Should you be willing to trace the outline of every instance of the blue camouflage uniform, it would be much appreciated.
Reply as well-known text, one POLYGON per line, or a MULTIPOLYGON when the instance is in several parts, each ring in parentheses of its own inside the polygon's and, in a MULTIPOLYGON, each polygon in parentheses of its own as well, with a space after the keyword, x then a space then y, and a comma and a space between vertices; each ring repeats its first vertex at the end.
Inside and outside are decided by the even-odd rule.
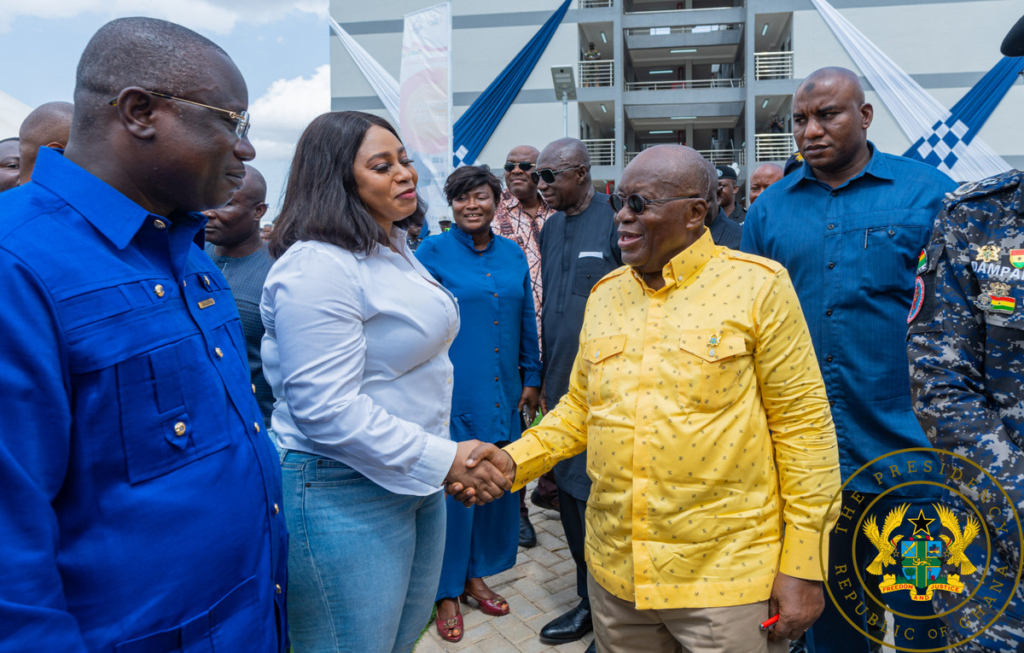
MULTIPOLYGON (((1014 171, 967 185, 948 195, 918 267, 917 289, 909 317, 908 349, 914 410, 933 447, 962 455, 988 470, 1008 494, 1019 515, 1024 499, 1024 267, 1024 172, 1014 171)), ((965 473, 959 480, 946 476, 949 485, 971 497, 982 509, 994 547, 988 573, 1002 575, 999 570, 1011 569, 1010 583, 1022 559, 1018 538, 1001 529, 1015 521, 1008 506, 990 512, 984 497, 972 490, 972 475, 965 473)), ((1019 585, 1006 612, 977 638, 958 647, 956 651, 1018 651, 1024 649, 1024 594, 1019 585)), ((963 640, 987 621, 981 610, 976 621, 949 621, 949 643, 963 640)), ((936 605, 937 611, 952 606, 936 605)))

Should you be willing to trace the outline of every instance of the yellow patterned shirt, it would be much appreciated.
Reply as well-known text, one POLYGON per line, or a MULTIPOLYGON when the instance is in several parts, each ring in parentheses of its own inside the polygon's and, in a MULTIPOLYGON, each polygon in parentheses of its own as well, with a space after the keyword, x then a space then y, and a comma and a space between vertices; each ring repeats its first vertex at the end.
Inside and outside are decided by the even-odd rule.
POLYGON ((694 244, 673 258, 663 269, 666 286, 654 292, 629 266, 618 269, 601 280, 591 292, 568 392, 539 425, 507 448, 518 465, 515 491, 561 460, 588 450, 588 472, 593 484, 587 507, 586 551, 589 571, 604 589, 644 610, 742 605, 768 599, 776 572, 820 581, 819 540, 828 504, 841 488, 837 441, 811 339, 788 273, 774 261, 715 246, 708 231, 694 244))

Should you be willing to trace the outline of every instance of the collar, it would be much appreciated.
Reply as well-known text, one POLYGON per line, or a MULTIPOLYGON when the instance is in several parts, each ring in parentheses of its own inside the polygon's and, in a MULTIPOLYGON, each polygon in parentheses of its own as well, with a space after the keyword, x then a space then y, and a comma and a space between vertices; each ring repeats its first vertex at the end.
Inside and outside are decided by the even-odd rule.
MULTIPOLYGON (((710 229, 706 228, 699 239, 690 246, 677 254, 663 267, 662 274, 667 283, 663 289, 682 285, 695 275, 714 257, 716 248, 711 235, 710 229)), ((634 269, 633 273, 635 278, 646 288, 642 275, 634 269)))
MULTIPOLYGON (((63 152, 49 148, 40 148, 37 158, 32 180, 61 198, 82 215, 116 247, 120 250, 124 249, 147 221, 150 213, 102 180, 63 156, 63 152)), ((188 214, 200 236, 207 220, 201 213, 188 214)), ((167 218, 154 216, 168 222, 167 218)))
MULTIPOLYGON (((504 204, 507 209, 512 209, 521 205, 521 201, 506 188, 502 193, 502 198, 501 203, 504 204)), ((542 196, 538 193, 538 198, 540 205, 538 209, 538 214, 543 211, 549 208, 542 196)))
POLYGON ((494 245, 496 237, 492 229, 491 232, 491 238, 486 247, 482 250, 476 249, 471 235, 463 231, 454 223, 448 233, 457 241, 461 243, 477 253, 481 253, 489 251, 494 245))
MULTIPOLYGON (((838 188, 846 187, 863 176, 870 175, 878 179, 891 181, 895 181, 895 175, 892 170, 887 156, 883 153, 878 151, 872 142, 868 140, 868 146, 871 153, 871 158, 863 170, 844 184, 838 188)), ((802 164, 799 174, 792 175, 792 180, 782 188, 792 189, 805 179, 812 183, 819 183, 806 159, 802 164)))

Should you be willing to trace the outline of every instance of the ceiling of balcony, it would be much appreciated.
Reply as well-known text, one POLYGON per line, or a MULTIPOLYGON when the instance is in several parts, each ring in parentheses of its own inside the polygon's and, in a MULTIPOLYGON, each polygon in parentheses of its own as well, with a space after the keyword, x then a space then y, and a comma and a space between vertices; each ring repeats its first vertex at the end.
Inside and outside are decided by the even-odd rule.
POLYGON ((792 13, 756 14, 754 31, 755 39, 755 52, 779 51, 781 45, 791 33, 792 13), (768 26, 765 32, 765 25, 768 26))
POLYGON ((736 61, 739 55, 739 45, 716 45, 691 48, 664 48, 636 49, 630 50, 629 54, 634 67, 640 68, 656 66, 669 66, 673 67, 684 66, 687 60, 703 63, 730 63, 736 61), (689 53, 670 53, 675 49, 693 49, 697 52, 689 53))
POLYGON ((669 116, 654 118, 630 119, 629 122, 631 127, 637 134, 646 137, 650 131, 677 130, 681 131, 686 129, 687 125, 691 125, 696 129, 707 129, 730 128, 736 127, 739 120, 739 115, 733 116, 719 116, 699 117, 694 120, 674 120, 669 116))

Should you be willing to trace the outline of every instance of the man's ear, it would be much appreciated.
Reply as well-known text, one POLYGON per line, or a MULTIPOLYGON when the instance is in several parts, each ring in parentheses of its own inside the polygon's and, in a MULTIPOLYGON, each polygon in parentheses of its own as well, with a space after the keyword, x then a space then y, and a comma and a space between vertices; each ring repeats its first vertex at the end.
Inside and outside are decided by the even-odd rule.
POLYGON ((268 205, 265 203, 261 203, 256 206, 254 211, 256 220, 258 222, 264 216, 268 209, 268 205))
POLYGON ((703 226, 708 209, 708 204, 706 200, 702 198, 698 198, 688 203, 687 212, 685 216, 685 227, 688 229, 694 229, 699 226, 703 226))
POLYGON ((66 143, 59 142, 57 141, 47 143, 45 147, 62 150, 66 148, 66 143))
POLYGON ((121 91, 116 100, 115 108, 118 112, 122 124, 134 137, 146 140, 152 139, 156 136, 155 121, 155 98, 143 89, 138 87, 128 87, 121 91))
POLYGON ((860 106, 860 111, 862 119, 862 125, 865 130, 869 128, 873 120, 873 106, 869 103, 865 103, 860 106))

